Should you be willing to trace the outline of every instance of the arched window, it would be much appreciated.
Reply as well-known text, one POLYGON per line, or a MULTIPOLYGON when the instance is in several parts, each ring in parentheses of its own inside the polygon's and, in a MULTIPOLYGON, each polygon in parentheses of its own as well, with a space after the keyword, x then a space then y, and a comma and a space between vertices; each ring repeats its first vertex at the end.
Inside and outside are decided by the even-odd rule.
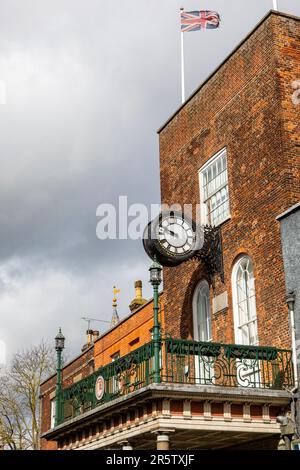
POLYGON ((202 280, 198 285, 195 290, 193 300, 193 313, 194 335, 194 339, 197 341, 211 341, 212 337, 211 326, 210 297, 210 291, 208 282, 206 280, 202 280))
POLYGON ((234 311, 235 340, 238 344, 253 345, 258 344, 257 319, 256 311, 255 288, 253 266, 251 259, 248 256, 244 255, 238 259, 238 260, 234 266, 232 274, 233 307, 234 311))

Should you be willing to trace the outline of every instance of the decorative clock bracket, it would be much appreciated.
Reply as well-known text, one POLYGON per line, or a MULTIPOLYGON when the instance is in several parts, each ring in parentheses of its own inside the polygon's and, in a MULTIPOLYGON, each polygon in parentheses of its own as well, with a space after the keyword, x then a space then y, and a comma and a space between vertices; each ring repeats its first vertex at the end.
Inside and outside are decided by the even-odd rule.
POLYGON ((224 283, 224 273, 223 258, 222 239, 220 227, 212 227, 207 225, 203 227, 204 231, 204 243, 202 249, 194 253, 193 259, 195 259, 203 261, 207 269, 209 275, 212 281, 215 274, 219 274, 222 282, 224 283))
POLYGON ((224 284, 224 275, 222 246, 221 231, 219 227, 213 227, 206 225, 198 225, 190 218, 179 212, 162 212, 145 227, 143 238, 143 245, 146 252, 151 259, 156 259, 163 267, 175 267, 191 259, 201 260, 205 265, 208 273, 213 284, 215 274, 219 274, 224 284))

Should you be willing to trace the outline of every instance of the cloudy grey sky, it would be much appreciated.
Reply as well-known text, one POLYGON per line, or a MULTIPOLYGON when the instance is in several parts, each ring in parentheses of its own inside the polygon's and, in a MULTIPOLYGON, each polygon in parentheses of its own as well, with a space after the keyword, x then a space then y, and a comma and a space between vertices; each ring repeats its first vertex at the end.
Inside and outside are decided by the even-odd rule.
MULTIPOLYGON (((117 284, 121 289, 119 311, 121 318, 128 313, 128 305, 134 294, 133 281, 143 279, 146 297, 152 296, 148 281, 149 258, 145 255, 140 241, 99 241, 96 237, 96 207, 103 202, 115 204, 120 195, 128 195, 129 203, 158 203, 160 198, 157 129, 180 104, 180 54, 179 9, 215 9, 222 15, 221 30, 186 34, 185 39, 187 95, 191 93, 226 56, 272 6, 272 0, 126 0, 0 0, 0 83, 6 87, 6 103, 0 105, 0 340, 5 341, 8 354, 38 341, 41 337, 52 340, 60 325, 66 337, 70 356, 78 353, 84 341, 85 323, 79 318, 84 315, 106 319, 111 317, 112 285, 117 284)), ((278 0, 279 9, 300 16, 300 0, 278 0)))

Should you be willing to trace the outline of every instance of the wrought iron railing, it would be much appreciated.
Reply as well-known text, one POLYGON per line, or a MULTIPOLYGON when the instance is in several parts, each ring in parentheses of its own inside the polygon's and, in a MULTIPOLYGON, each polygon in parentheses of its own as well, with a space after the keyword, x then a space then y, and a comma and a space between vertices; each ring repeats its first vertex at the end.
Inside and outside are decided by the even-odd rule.
MULTIPOLYGON (((291 351, 270 347, 235 345, 167 338, 161 341, 160 356, 160 378, 161 382, 184 384, 273 389, 285 389, 293 386, 293 372, 291 351)), ((99 369, 89 376, 62 390, 61 395, 61 404, 60 423, 103 404, 153 383, 154 373, 154 350, 152 341, 132 352, 99 369)))
POLYGON ((236 345, 173 339, 169 338, 164 341, 165 366, 162 371, 162 378, 164 382, 237 387, 280 389, 293 386, 293 378, 292 355, 290 350, 279 349, 272 347, 236 345))
POLYGON ((95 407, 132 392, 151 383, 153 378, 153 367, 154 363, 153 358, 153 343, 150 342, 122 357, 100 368, 95 372, 87 377, 62 390, 60 403, 61 405, 60 422, 77 416, 95 407), (97 398, 96 394, 96 383, 101 379, 102 393, 100 389, 97 398))

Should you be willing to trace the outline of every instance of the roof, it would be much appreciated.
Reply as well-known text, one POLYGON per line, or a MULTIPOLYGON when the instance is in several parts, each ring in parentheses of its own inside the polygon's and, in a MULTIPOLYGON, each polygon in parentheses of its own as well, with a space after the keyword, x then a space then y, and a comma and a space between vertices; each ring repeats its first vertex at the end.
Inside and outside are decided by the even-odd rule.
MULTIPOLYGON (((62 369, 64 369, 71 365, 71 364, 77 360, 82 356, 86 354, 89 350, 93 349, 94 345, 93 343, 92 345, 88 347, 85 351, 82 352, 78 355, 74 357, 69 361, 65 364, 64 364, 62 369)), ((49 376, 40 383, 40 387, 41 386, 50 380, 57 375, 56 372, 49 376)))
POLYGON ((206 84, 222 67, 235 53, 253 34, 271 15, 275 15, 292 19, 299 21, 300 17, 285 13, 273 10, 270 10, 259 22, 248 34, 232 51, 221 63, 199 86, 186 100, 167 120, 157 131, 158 134, 163 131, 163 130, 173 119, 193 98, 206 84))
MULTIPOLYGON (((93 348, 95 343, 100 340, 112 331, 119 327, 119 326, 125 322, 130 318, 136 314, 141 310, 153 302, 153 298, 151 298, 144 304, 126 316, 115 325, 110 328, 94 340, 93 344, 88 348, 72 359, 63 366, 63 369, 65 369, 71 364, 82 356, 86 354, 89 350, 93 348)), ((44 384, 50 380, 52 378, 56 376, 56 373, 54 373, 41 382, 40 386, 44 384)), ((163 291, 158 294, 162 295, 163 291)))

